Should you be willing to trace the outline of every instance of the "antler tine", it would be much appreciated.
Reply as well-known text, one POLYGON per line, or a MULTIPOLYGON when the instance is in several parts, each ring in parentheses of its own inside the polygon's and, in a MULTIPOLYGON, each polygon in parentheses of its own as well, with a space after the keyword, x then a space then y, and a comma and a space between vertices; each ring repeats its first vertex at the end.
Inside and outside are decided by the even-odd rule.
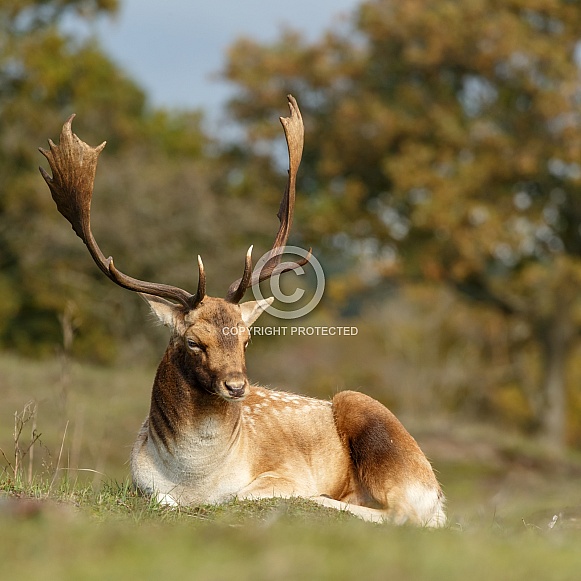
MULTIPOLYGON (((226 299, 231 302, 239 302, 248 288, 271 277, 281 261, 283 252, 279 251, 286 245, 293 220, 296 190, 296 177, 302 156, 304 141, 304 127, 301 113, 296 100, 291 94, 287 96, 290 113, 290 117, 280 117, 280 121, 283 127, 287 144, 289 160, 288 180, 286 186, 277 215, 281 223, 272 248, 269 252, 269 256, 263 267, 252 274, 246 286, 242 288, 243 277, 230 285, 226 299), (240 296, 238 300, 233 299, 240 296)), ((287 262, 278 270, 277 274, 298 268, 308 262, 308 258, 295 262, 287 262)))
POLYGON ((206 294, 206 277, 204 267, 201 256, 199 254, 197 258, 198 264, 198 269, 199 273, 198 282, 198 286, 197 291, 195 296, 194 307, 198 305, 204 298, 206 294))
POLYGON ((228 301, 235 304, 239 303, 243 297, 249 285, 252 273, 252 254, 253 246, 251 245, 248 250, 246 255, 243 275, 241 279, 239 279, 239 284, 234 288, 230 287, 227 298, 228 301))
POLYGON ((49 140, 49 150, 38 148, 48 161, 52 172, 52 177, 41 167, 40 172, 48 185, 58 210, 70 223, 76 234, 83 240, 96 264, 107 277, 120 286, 133 291, 145 293, 175 301, 188 308, 194 308, 205 296, 205 278, 200 260, 200 278, 197 295, 192 295, 186 291, 176 287, 139 280, 124 274, 116 268, 111 257, 106 259, 93 237, 90 224, 90 212, 94 181, 99 155, 105 146, 106 142, 94 148, 79 139, 72 131, 73 113, 63 125, 58 146, 49 140))

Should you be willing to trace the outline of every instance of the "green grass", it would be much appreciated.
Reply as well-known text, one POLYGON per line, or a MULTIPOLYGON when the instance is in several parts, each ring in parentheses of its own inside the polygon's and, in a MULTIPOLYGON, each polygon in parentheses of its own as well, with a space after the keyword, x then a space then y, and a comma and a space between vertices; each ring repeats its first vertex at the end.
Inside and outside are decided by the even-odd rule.
POLYGON ((0 557, 4 571, 14 571, 12 578, 27 579, 172 579, 180 577, 199 580, 316 579, 342 580, 346 579, 475 580, 577 579, 581 561, 581 531, 557 525, 552 529, 523 524, 516 530, 493 521, 483 521, 464 529, 455 525, 437 531, 366 524, 348 515, 325 509, 304 500, 270 500, 258 502, 233 502, 224 506, 173 510, 158 506, 136 495, 124 484, 106 484, 98 493, 91 488, 70 488, 65 485, 51 492, 50 499, 35 504, 28 495, 43 497, 42 485, 38 483, 30 489, 16 487, 4 480, 2 487, 10 492, 0 499, 0 557), (33 504, 26 510, 17 508, 26 503, 33 504))
POLYGON ((35 363, 0 354, 0 379, 3 399, 0 408, 0 445, 6 457, 0 464, 0 578, 58 580, 124 579, 269 580, 303 579, 362 580, 388 579, 444 581, 467 580, 575 580, 581 570, 581 461, 574 455, 557 458, 525 438, 498 432, 486 426, 463 426, 457 421, 412 430, 433 461, 448 498, 449 527, 437 531, 367 524, 355 518, 300 499, 234 503, 169 510, 135 494, 127 481, 129 448, 147 410, 152 371, 119 368, 107 370, 74 364, 64 375, 58 361, 35 363), (33 462, 27 452, 15 474, 13 430, 15 412, 23 422, 19 443, 23 452, 33 439, 33 424, 42 437, 35 444, 33 462), (26 419, 21 413, 29 399, 37 403, 37 414, 26 419))

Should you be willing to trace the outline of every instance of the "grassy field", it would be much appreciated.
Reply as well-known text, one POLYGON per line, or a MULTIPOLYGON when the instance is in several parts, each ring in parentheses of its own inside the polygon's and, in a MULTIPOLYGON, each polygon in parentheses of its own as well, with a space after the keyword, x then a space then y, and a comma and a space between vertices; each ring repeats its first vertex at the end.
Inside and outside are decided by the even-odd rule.
POLYGON ((302 500, 285 501, 235 502, 225 506, 167 510, 135 495, 128 484, 127 458, 135 433, 147 411, 153 370, 118 369, 108 370, 53 361, 37 363, 2 354, 0 361, 2 404, 0 408, 0 474, 0 579, 153 579, 185 577, 198 580, 249 579, 359 579, 448 580, 558 580, 579 579, 581 567, 581 460, 575 455, 557 458, 528 440, 483 426, 470 426, 433 419, 408 426, 434 462, 448 499, 449 527, 438 531, 371 525, 302 500), (14 425, 18 435, 15 447, 14 425))

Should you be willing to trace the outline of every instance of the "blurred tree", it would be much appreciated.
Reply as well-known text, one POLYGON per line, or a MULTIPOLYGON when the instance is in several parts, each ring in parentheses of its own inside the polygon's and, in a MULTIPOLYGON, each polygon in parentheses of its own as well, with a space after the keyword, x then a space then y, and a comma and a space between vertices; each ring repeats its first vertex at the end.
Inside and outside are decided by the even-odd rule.
POLYGON ((114 12, 116 0, 0 0, 0 345, 35 354, 52 351, 60 344, 64 326, 77 330, 72 352, 103 361, 113 359, 121 347, 141 349, 139 327, 146 309, 136 297, 117 289, 102 276, 75 235, 57 211, 37 168, 46 164, 36 149, 50 137, 57 142, 63 121, 74 111, 78 114, 73 130, 91 145, 108 140, 100 162, 95 187, 93 222, 95 234, 105 253, 114 255, 120 267, 134 276, 196 289, 195 253, 201 252, 206 260, 210 289, 223 294, 241 270, 250 232, 276 232, 276 197, 263 209, 254 205, 261 201, 247 196, 267 174, 239 179, 237 169, 246 158, 234 148, 221 158, 213 142, 202 129, 203 116, 198 112, 167 112, 150 108, 142 90, 102 52, 94 40, 80 40, 57 27, 65 12, 82 19, 114 12))
POLYGON ((230 104, 231 113, 245 125, 259 151, 273 138, 272 125, 265 123, 287 91, 298 97, 306 122, 307 143, 302 169, 302 190, 309 195, 307 240, 318 235, 327 248, 359 270, 359 280, 367 284, 398 273, 406 277, 444 281, 463 294, 524 322, 542 357, 543 375, 539 389, 530 400, 547 440, 559 448, 565 443, 567 399, 566 363, 581 326, 581 244, 581 11, 577 2, 562 0, 405 0, 371 0, 361 4, 347 30, 334 31, 313 43, 288 30, 272 45, 261 45, 244 38, 231 47, 224 76, 237 84, 237 94, 230 104))

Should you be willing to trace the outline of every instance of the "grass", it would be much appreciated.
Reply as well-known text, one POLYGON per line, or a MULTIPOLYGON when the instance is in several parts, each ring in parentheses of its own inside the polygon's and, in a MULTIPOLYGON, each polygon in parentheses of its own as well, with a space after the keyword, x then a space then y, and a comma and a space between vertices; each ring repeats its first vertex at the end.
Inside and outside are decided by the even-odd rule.
POLYGON ((431 580, 577 580, 581 566, 581 460, 573 455, 558 459, 525 439, 480 426, 427 426, 413 431, 435 465, 449 501, 450 526, 440 531, 372 525, 301 499, 242 502, 170 510, 135 494, 127 481, 129 448, 148 406, 149 388, 153 372, 129 369, 106 370, 73 364, 64 377, 59 362, 32 363, 12 356, 0 355, 0 373, 3 401, 0 411, 0 446, 6 455, 0 469, 0 562, 7 578, 58 580, 186 578, 200 580, 374 579, 431 580), (14 424, 21 430, 15 447, 14 424))
POLYGON ((124 484, 106 484, 101 490, 61 487, 37 505, 28 494, 44 497, 38 482, 34 490, 12 489, 9 502, 0 496, 0 558, 5 571, 16 571, 19 579, 105 579, 128 578, 152 579, 182 577, 200 580, 320 579, 339 580, 357 579, 464 580, 577 579, 581 560, 581 531, 556 525, 553 529, 523 524, 517 531, 493 521, 484 521, 465 529, 455 526, 436 531, 365 524, 348 515, 325 509, 304 500, 270 500, 258 502, 234 502, 218 507, 200 507, 184 510, 165 509, 137 496, 124 484), (28 502, 36 506, 19 511, 18 504, 28 502))

